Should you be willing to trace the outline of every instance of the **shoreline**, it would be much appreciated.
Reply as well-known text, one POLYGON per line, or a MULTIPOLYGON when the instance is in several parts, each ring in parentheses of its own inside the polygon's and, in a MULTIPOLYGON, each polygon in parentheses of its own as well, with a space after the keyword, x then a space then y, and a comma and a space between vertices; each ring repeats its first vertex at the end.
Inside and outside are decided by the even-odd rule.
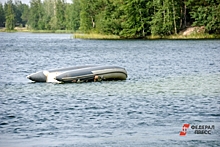
POLYGON ((97 40, 101 39, 106 40, 138 40, 136 39, 143 40, 203 40, 216 39, 220 39, 220 35, 210 34, 197 34, 189 35, 185 36, 180 34, 175 35, 163 36, 147 36, 144 38, 121 38, 120 36, 112 35, 93 34, 86 34, 74 33, 74 34, 73 38, 78 39, 84 39, 93 40, 91 39, 97 40))
POLYGON ((72 30, 30 30, 26 28, 24 28, 16 27, 14 30, 8 31, 4 28, 0 28, 0 32, 5 32, 12 33, 16 32, 33 33, 55 33, 59 34, 64 33, 69 34, 73 34, 73 38, 77 39, 94 40, 134 40, 138 39, 143 40, 203 40, 216 39, 220 39, 220 33, 219 35, 215 34, 200 33, 196 34, 186 35, 179 34, 175 35, 163 36, 147 36, 144 38, 123 38, 119 36, 115 35, 106 35, 94 33, 84 34, 86 33, 79 33, 72 30))
POLYGON ((4 28, 0 28, 0 32, 8 32, 9 33, 20 32, 35 33, 64 33, 71 34, 75 33, 75 31, 69 30, 31 30, 24 27, 24 28, 17 27, 16 26, 14 30, 7 30, 4 28))

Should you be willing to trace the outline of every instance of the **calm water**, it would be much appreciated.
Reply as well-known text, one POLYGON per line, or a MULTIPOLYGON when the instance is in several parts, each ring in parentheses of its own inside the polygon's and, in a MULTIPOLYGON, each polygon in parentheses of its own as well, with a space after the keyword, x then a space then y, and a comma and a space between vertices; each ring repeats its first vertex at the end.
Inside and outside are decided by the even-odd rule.
POLYGON ((196 41, 184 40, 157 40, 153 41, 139 40, 121 40, 117 41, 111 40, 106 41, 100 40, 88 40, 72 39, 71 34, 43 34, 21 33, 0 33, 0 147, 7 147, 27 146, 40 147, 56 146, 61 147, 65 146, 70 147, 75 146, 79 147, 83 146, 90 147, 114 146, 118 147, 155 146, 220 146, 220 40, 200 40, 196 41), (37 71, 62 67, 67 67, 87 64, 114 65, 125 67, 128 73, 128 77, 126 81, 116 81, 92 83, 68 84, 33 83, 26 79, 27 75, 37 71), (178 136, 184 123, 189 123, 191 126, 196 125, 205 125, 216 126, 211 130, 211 134, 194 134, 194 130, 190 127, 187 131, 187 136, 178 136))

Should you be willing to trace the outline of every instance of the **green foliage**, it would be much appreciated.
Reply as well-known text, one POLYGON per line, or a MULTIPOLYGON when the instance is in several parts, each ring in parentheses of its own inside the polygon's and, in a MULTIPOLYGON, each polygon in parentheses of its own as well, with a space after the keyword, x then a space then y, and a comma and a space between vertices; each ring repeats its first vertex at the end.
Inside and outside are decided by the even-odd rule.
POLYGON ((120 31, 122 30, 121 25, 122 21, 120 17, 123 13, 122 12, 119 8, 118 6, 119 2, 118 1, 110 0, 105 0, 107 1, 103 1, 103 3, 101 3, 100 11, 96 16, 95 21, 96 19, 96 32, 103 34, 108 34, 119 35, 120 31))
POLYGON ((173 0, 171 2, 168 0, 164 0, 162 1, 153 1, 154 15, 152 16, 151 27, 151 34, 154 35, 161 35, 159 36, 169 35, 173 34, 177 32, 176 29, 176 21, 178 18, 178 16, 176 16, 176 12, 175 8, 176 4, 173 0))
POLYGON ((69 29, 70 27, 70 30, 75 30, 73 31, 79 30, 80 26, 80 15, 81 9, 80 4, 80 0, 74 0, 73 4, 68 7, 70 9, 66 9, 69 10, 68 13, 69 14, 71 14, 66 16, 70 16, 68 20, 67 21, 67 25, 69 29))
POLYGON ((43 20, 44 26, 46 30, 54 30, 57 28, 55 27, 53 26, 56 25, 56 22, 51 22, 51 19, 55 17, 54 14, 54 8, 55 6, 53 0, 44 0, 43 3, 43 20))
POLYGON ((80 5, 81 9, 80 16, 80 30, 83 32, 88 33, 89 31, 94 30, 95 26, 95 17, 98 13, 100 9, 99 4, 100 1, 95 2, 95 0, 80 0, 80 5))
POLYGON ((30 3, 30 16, 28 20, 28 24, 30 25, 32 29, 40 30, 41 26, 40 27, 40 22, 42 18, 41 4, 42 6, 41 0, 31 0, 30 3))
POLYGON ((147 18, 148 18, 146 14, 147 11, 145 10, 149 9, 149 4, 147 3, 143 0, 129 1, 131 0, 125 0, 123 5, 121 5, 121 9, 124 10, 124 14, 121 15, 121 19, 124 21, 120 24, 122 25, 122 30, 120 33, 121 36, 127 38, 136 38, 145 37, 145 35, 146 29, 149 29, 148 27, 146 28, 147 24, 147 18))
POLYGON ((15 23, 18 24, 22 24, 22 17, 21 19, 22 13, 22 5, 21 1, 15 1, 14 7, 15 15, 15 23))
POLYGON ((1 2, 0 5, 0 27, 3 27, 4 26, 5 18, 5 13, 3 8, 3 4, 1 2))
POLYGON ((5 27, 6 25, 6 30, 14 30, 15 24, 15 14, 14 5, 12 1, 13 0, 8 0, 6 4, 5 5, 5 16, 6 20, 5 27))
POLYGON ((31 29, 38 30, 48 30, 48 32, 57 32, 54 30, 66 30, 79 31, 85 33, 98 33, 104 35, 116 35, 122 38, 145 38, 157 36, 162 37, 171 35, 175 35, 181 30, 191 26, 204 26, 207 33, 216 34, 220 34, 220 4, 219 0, 178 0, 180 1, 172 0, 72 0, 72 3, 66 3, 65 0, 30 0, 30 5, 22 4, 21 0, 16 0, 14 4, 13 4, 12 0, 8 0, 4 7, 0 4, 0 26, 6 25, 7 29, 14 29, 15 25, 28 25, 31 29))
POLYGON ((80 18, 79 20, 80 16, 79 17, 80 13, 80 9, 78 8, 80 8, 76 3, 73 5, 67 4, 66 9, 65 15, 65 19, 66 29, 69 30, 73 30, 75 31, 79 29, 80 23, 80 18), (72 11, 73 10, 75 11, 72 11))
POLYGON ((61 30, 65 29, 65 9, 66 11, 65 6, 64 0, 57 0, 56 3, 56 10, 55 8, 56 12, 55 14, 57 21, 57 29, 61 30))
POLYGON ((22 10, 21 11, 22 15, 21 16, 22 22, 21 22, 24 27, 26 24, 27 24, 29 16, 29 6, 25 4, 22 4, 22 10))
POLYGON ((195 10, 191 12, 192 18, 196 19, 195 20, 193 24, 195 26, 205 26, 206 31, 210 33, 216 33, 220 34, 220 2, 219 2, 212 0, 206 0, 202 3, 201 1, 198 5, 195 5, 195 8, 197 8, 192 10, 195 10))

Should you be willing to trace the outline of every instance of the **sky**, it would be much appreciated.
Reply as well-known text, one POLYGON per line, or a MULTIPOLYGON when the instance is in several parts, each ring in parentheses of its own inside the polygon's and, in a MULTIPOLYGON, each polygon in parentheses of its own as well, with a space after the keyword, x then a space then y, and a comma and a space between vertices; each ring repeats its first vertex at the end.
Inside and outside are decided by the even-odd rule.
MULTIPOLYGON (((26 4, 30 4, 30 1, 32 0, 20 0, 21 2, 26 4)), ((9 0, 0 0, 1 3, 3 4, 9 0)), ((70 2, 69 3, 73 1, 71 0, 66 0, 66 2, 70 2)), ((14 2, 16 0, 11 0, 14 2)))

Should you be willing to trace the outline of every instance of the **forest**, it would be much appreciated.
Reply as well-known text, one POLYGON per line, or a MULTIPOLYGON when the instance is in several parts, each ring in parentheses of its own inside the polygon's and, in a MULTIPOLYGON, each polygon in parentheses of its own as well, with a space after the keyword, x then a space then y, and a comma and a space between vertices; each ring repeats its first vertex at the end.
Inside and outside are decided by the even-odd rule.
POLYGON ((117 35, 123 38, 144 38, 151 35, 152 36, 157 35, 161 36, 168 35, 174 35, 185 29, 185 28, 193 26, 204 27, 207 34, 220 34, 220 0, 72 0, 72 3, 68 3, 64 0, 30 0, 30 4, 25 4, 18 0, 13 1, 9 0, 5 3, 0 3, 0 27, 4 27, 8 30, 13 30, 16 26, 25 27, 34 30, 71 30, 75 32, 88 33, 94 33, 110 35, 117 35))

